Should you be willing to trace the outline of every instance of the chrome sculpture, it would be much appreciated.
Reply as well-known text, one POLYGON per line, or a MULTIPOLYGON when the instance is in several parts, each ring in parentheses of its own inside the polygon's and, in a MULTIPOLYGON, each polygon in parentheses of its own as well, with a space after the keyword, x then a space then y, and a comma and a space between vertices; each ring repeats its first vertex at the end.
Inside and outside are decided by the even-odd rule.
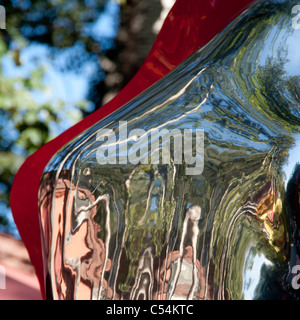
POLYGON ((300 30, 294 29, 292 9, 298 1, 272 1, 257 1, 216 37, 168 75, 133 100, 80 135, 57 153, 45 169, 40 187, 39 202, 43 239, 48 256, 48 299, 106 299, 110 300, 163 299, 299 299, 295 269, 299 265, 300 182, 300 30), (185 151, 188 145, 192 148, 189 154, 185 151), (185 140, 184 132, 191 135, 185 140), (154 150, 152 138, 156 137, 154 150))

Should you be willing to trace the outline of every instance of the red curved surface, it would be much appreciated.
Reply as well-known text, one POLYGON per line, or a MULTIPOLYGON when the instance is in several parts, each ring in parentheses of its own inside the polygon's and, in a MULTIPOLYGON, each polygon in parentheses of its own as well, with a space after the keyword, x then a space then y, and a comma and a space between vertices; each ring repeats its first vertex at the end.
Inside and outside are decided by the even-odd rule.
POLYGON ((167 17, 161 30, 147 58, 138 72, 124 89, 113 99, 105 105, 42 147, 26 160, 15 176, 11 193, 11 206, 15 222, 19 230, 20 235, 26 247, 40 283, 42 295, 45 299, 45 279, 46 273, 42 247, 38 208, 38 191, 41 177, 45 167, 55 153, 68 142, 80 133, 120 107, 163 77, 197 50, 209 41, 256 0, 177 0, 167 17))

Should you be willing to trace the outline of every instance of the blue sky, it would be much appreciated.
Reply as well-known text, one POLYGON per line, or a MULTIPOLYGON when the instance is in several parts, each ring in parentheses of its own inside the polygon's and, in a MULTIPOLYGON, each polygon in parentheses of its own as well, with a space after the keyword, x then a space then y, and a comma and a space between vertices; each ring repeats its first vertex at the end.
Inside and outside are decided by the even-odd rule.
MULTIPOLYGON (((82 43, 78 42, 72 47, 56 50, 54 57, 50 48, 46 44, 31 43, 20 51, 21 66, 16 66, 12 58, 7 54, 2 60, 2 70, 5 76, 10 77, 21 77, 25 78, 34 70, 39 66, 43 67, 45 71, 44 79, 43 83, 47 86, 48 90, 45 92, 38 91, 33 94, 38 103, 61 100, 66 103, 66 108, 75 113, 79 111, 73 107, 79 102, 87 98, 89 87, 89 80, 98 72, 95 76, 104 77, 104 73, 99 72, 97 60, 91 58, 85 50, 82 43), (66 64, 68 58, 74 54, 86 56, 86 60, 81 67, 80 73, 75 70, 60 70, 59 66, 66 64)), ((95 22, 88 25, 83 32, 90 35, 95 40, 99 43, 104 51, 114 47, 114 40, 117 34, 119 26, 119 6, 117 2, 109 0, 104 11, 95 22)), ((59 127, 53 124, 52 129, 52 134, 54 137, 74 124, 65 121, 61 123, 59 127)), ((80 117, 80 115, 74 115, 75 119, 80 117)))
MULTIPOLYGON (((64 111, 71 111, 73 119, 67 120, 63 111, 57 115, 63 120, 58 124, 53 122, 50 126, 52 138, 58 135, 80 120, 81 114, 76 105, 81 101, 87 98, 90 79, 96 77, 104 78, 104 74, 99 68, 99 57, 94 57, 85 51, 83 44, 78 41, 71 48, 55 49, 55 53, 53 56, 53 51, 48 45, 37 43, 31 43, 20 50, 20 57, 21 65, 17 66, 12 57, 8 54, 3 57, 1 61, 1 66, 4 76, 14 78, 18 77, 27 78, 31 72, 39 67, 43 67, 45 71, 43 79, 43 84, 47 87, 47 91, 37 91, 33 92, 34 99, 40 104, 47 102, 55 105, 60 100, 65 103, 64 111), (84 63, 80 67, 80 72, 77 70, 63 67, 73 55, 83 58, 84 63)), ((89 35, 100 44, 103 51, 113 48, 115 38, 117 34, 119 26, 119 4, 113 0, 109 0, 103 13, 99 15, 98 19, 94 22, 86 26, 82 32, 89 35)), ((11 212, 4 203, 0 203, 0 214, 5 212, 11 226, 10 230, 15 236, 19 236, 14 224, 11 212)), ((10 136, 16 138, 17 131, 7 124, 10 136)), ((40 121, 47 116, 47 112, 39 112, 40 121)), ((88 101, 90 110, 93 110, 93 103, 88 101)), ((16 153, 22 153, 22 150, 15 149, 16 153)))

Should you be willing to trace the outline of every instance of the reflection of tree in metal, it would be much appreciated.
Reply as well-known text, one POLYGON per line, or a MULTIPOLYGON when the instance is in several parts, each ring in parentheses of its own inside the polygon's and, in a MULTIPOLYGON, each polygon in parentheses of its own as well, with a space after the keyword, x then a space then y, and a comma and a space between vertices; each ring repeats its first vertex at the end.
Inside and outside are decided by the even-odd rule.
POLYGON ((48 284, 49 296, 55 299, 224 299, 286 299, 299 297, 298 292, 291 287, 291 269, 299 259, 299 242, 296 238, 299 231, 299 184, 297 164, 300 152, 299 75, 294 67, 298 63, 292 52, 297 49, 297 35, 290 24, 290 8, 295 2, 282 3, 274 0, 269 2, 259 1, 245 12, 212 41, 158 83, 116 112, 81 134, 62 149, 50 162, 45 170, 40 189, 40 212, 50 280, 48 284), (118 164, 100 165, 95 158, 101 142, 95 138, 102 128, 112 129, 119 138, 119 120, 127 121, 128 131, 139 127, 148 133, 155 129, 196 128, 205 129, 205 167, 202 175, 188 176, 184 173, 188 164, 175 164, 172 158, 170 164, 118 164))

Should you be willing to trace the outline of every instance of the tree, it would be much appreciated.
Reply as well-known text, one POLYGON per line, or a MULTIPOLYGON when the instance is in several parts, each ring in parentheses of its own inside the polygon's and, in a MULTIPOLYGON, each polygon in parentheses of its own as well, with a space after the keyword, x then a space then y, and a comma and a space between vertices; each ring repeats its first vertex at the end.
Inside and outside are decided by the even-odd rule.
POLYGON ((25 158, 55 136, 104 104, 122 89, 138 70, 150 50, 163 19, 175 0, 74 0, 70 1, 58 0, 45 1, 39 0, 12 0, 8 2, 0 1, 6 10, 6 30, 0 30, 0 197, 0 231, 8 232, 18 235, 9 212, 9 196, 13 178, 25 158), (46 78, 49 73, 49 64, 51 72, 55 72, 60 80, 65 83, 64 76, 71 72, 74 78, 87 74, 85 79, 86 91, 82 98, 71 102, 59 97, 48 94, 50 90, 57 90, 61 87, 51 88, 51 83, 46 78), (29 57, 24 53, 31 48, 31 51, 39 50, 29 57), (7 65, 11 65, 12 72, 8 75, 6 71, 7 65), (101 31, 103 24, 106 29, 101 31), (24 62, 24 55, 28 60, 24 62))
POLYGON ((0 231, 12 233, 18 235, 9 212, 9 195, 14 176, 25 158, 67 127, 81 120, 90 105, 87 99, 76 100, 73 106, 67 101, 48 92, 59 88, 51 88, 51 84, 44 79, 48 72, 58 72, 60 76, 71 68, 76 72, 85 65, 83 60, 87 58, 95 64, 96 60, 94 56, 100 52, 101 39, 94 39, 92 24, 99 15, 105 10, 106 0, 92 1, 36 1, 13 1, 4 4, 6 11, 6 30, 1 30, 0 37, 0 174, 0 231), (43 48, 43 56, 33 55, 27 55, 30 48, 32 52, 38 48, 43 48), (60 65, 55 64, 62 54, 67 55, 60 65), (52 61, 55 67, 48 68, 52 61), (44 61, 48 62, 48 67, 44 61))

